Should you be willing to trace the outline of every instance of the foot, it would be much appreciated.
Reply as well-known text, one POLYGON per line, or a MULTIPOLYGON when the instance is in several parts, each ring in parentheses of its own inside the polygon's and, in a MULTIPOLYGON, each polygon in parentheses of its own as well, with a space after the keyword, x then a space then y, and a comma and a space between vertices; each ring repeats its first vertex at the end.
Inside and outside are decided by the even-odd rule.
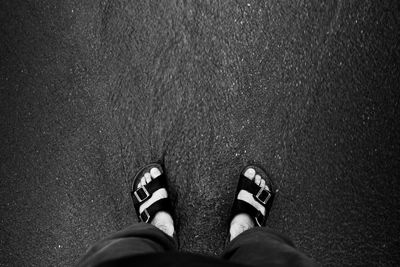
MULTIPOLYGON (((173 220, 170 214, 164 211, 160 211, 155 214, 154 218, 149 222, 158 228, 168 235, 172 237, 174 232, 174 227, 173 220)), ((165 188, 161 188, 154 192, 152 196, 145 202, 141 205, 139 209, 140 213, 142 213, 144 209, 148 208, 150 206, 155 202, 163 198, 167 198, 168 194, 165 188)), ((150 171, 145 173, 138 184, 137 189, 149 183, 154 179, 161 175, 160 169, 153 167, 150 171)))
MULTIPOLYGON (((244 213, 238 213, 232 220, 230 226, 230 240, 232 240, 240 234, 245 231, 254 227, 255 226, 254 221, 248 214, 244 213)), ((255 200, 252 194, 244 190, 241 190, 238 195, 237 198, 244 201, 248 203, 254 207, 258 210, 265 216, 265 207, 255 200)), ((264 179, 258 174, 256 172, 253 168, 248 168, 244 174, 245 177, 253 181, 259 186, 264 188, 270 190, 264 179)))

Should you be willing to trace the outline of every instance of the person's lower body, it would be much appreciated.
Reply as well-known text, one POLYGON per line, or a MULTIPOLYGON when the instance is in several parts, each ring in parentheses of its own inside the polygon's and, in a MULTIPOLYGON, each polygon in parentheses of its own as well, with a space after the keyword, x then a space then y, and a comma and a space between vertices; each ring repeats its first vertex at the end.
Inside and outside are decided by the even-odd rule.
POLYGON ((137 223, 104 239, 92 246, 80 260, 78 266, 96 266, 102 263, 145 254, 174 251, 177 251, 177 244, 176 240, 151 224, 143 223, 137 223))
POLYGON ((151 163, 139 170, 133 180, 131 193, 134 206, 138 219, 142 223, 136 224, 109 237, 94 245, 80 261, 79 266, 129 266, 133 264, 137 266, 188 266, 240 266, 312 266, 314 262, 296 249, 291 241, 285 237, 265 227, 266 223, 276 192, 270 178, 262 168, 252 165, 248 165, 241 171, 235 196, 230 215, 229 242, 221 258, 178 252, 174 223, 174 211, 168 193, 168 180, 162 166, 157 163, 151 163))
POLYGON ((222 258, 230 261, 237 262, 254 266, 316 266, 316 263, 310 258, 296 248, 292 241, 288 238, 267 227, 255 227, 243 232, 230 242, 229 242, 222 255, 222 258))
POLYGON ((155 259, 153 255, 160 255, 164 254, 164 262, 168 262, 165 258, 169 258, 170 262, 179 260, 180 256, 184 258, 181 263, 194 261, 195 263, 211 266, 219 266, 237 263, 249 266, 312 266, 316 264, 313 261, 294 247, 293 243, 287 238, 265 227, 255 227, 240 234, 230 242, 229 242, 222 255, 221 259, 198 255, 177 253, 177 244, 176 239, 172 238, 156 227, 150 224, 142 223, 137 223, 99 242, 88 250, 85 256, 81 260, 78 266, 114 266, 116 262, 120 263, 135 263, 138 267, 142 262, 145 266, 149 266, 155 259))

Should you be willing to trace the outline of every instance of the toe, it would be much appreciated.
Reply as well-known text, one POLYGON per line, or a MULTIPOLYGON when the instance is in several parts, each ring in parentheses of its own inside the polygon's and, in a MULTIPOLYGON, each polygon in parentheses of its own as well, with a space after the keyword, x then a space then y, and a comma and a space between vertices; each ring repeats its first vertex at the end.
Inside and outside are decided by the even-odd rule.
POLYGON ((151 181, 151 177, 150 173, 145 173, 144 177, 146 182, 146 183, 150 183, 151 181))
POLYGON ((270 191, 270 187, 269 189, 268 185, 265 185, 265 189, 268 191, 270 191))
POLYGON ((151 176, 152 178, 156 178, 161 175, 161 173, 159 169, 157 168, 152 168, 150 171, 151 176))
POLYGON ((265 180, 263 179, 261 179, 260 186, 262 188, 266 187, 265 186, 265 180))
POLYGON ((142 186, 146 184, 146 180, 144 176, 141 178, 140 185, 141 186, 142 186))
POLYGON ((249 168, 245 171, 244 176, 250 179, 253 179, 255 175, 255 170, 253 168, 249 168))
POLYGON ((255 178, 255 183, 258 185, 260 185, 261 181, 261 176, 260 175, 256 175, 255 178))

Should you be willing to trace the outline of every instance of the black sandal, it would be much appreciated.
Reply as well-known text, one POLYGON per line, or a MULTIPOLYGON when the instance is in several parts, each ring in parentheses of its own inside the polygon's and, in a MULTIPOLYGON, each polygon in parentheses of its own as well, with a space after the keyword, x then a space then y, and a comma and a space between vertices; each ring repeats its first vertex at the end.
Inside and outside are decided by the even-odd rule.
POLYGON ((276 192, 273 188, 272 182, 270 178, 262 168, 252 165, 248 165, 241 171, 240 176, 235 195, 235 199, 231 208, 230 223, 237 214, 244 213, 248 214, 254 221, 256 225, 261 226, 265 226, 269 213, 271 209, 276 192), (265 216, 257 209, 246 201, 240 200, 237 198, 239 193, 242 190, 248 191, 251 195, 252 193, 254 199, 259 203, 265 207, 265 216), (254 183, 254 181, 244 176, 244 174, 248 168, 254 169, 256 173, 260 175, 262 179, 264 179, 269 190, 261 187, 254 183))
POLYGON ((153 193, 162 188, 167 189, 167 181, 165 173, 161 165, 157 163, 152 163, 147 165, 137 172, 134 178, 132 185, 131 195, 133 200, 135 210, 138 217, 139 222, 150 223, 154 217, 157 212, 162 211, 168 212, 172 217, 172 207, 170 197, 160 199, 155 202, 146 209, 144 209, 140 214, 139 209, 142 204, 152 197, 153 193), (139 188, 136 188, 140 182, 142 176, 143 177, 144 173, 149 172, 154 167, 158 169, 162 173, 158 177, 154 179, 149 183, 139 188))

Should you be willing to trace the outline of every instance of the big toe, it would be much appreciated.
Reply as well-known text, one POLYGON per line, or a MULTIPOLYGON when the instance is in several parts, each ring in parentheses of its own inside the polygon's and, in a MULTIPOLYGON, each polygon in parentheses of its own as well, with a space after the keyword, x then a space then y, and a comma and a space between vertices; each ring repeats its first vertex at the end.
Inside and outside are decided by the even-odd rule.
POLYGON ((161 173, 159 169, 154 167, 155 168, 153 168, 150 170, 150 174, 153 179, 156 178, 161 175, 161 173))
POLYGON ((249 168, 245 171, 244 176, 252 180, 255 176, 255 172, 256 173, 254 169, 253 168, 249 168))

